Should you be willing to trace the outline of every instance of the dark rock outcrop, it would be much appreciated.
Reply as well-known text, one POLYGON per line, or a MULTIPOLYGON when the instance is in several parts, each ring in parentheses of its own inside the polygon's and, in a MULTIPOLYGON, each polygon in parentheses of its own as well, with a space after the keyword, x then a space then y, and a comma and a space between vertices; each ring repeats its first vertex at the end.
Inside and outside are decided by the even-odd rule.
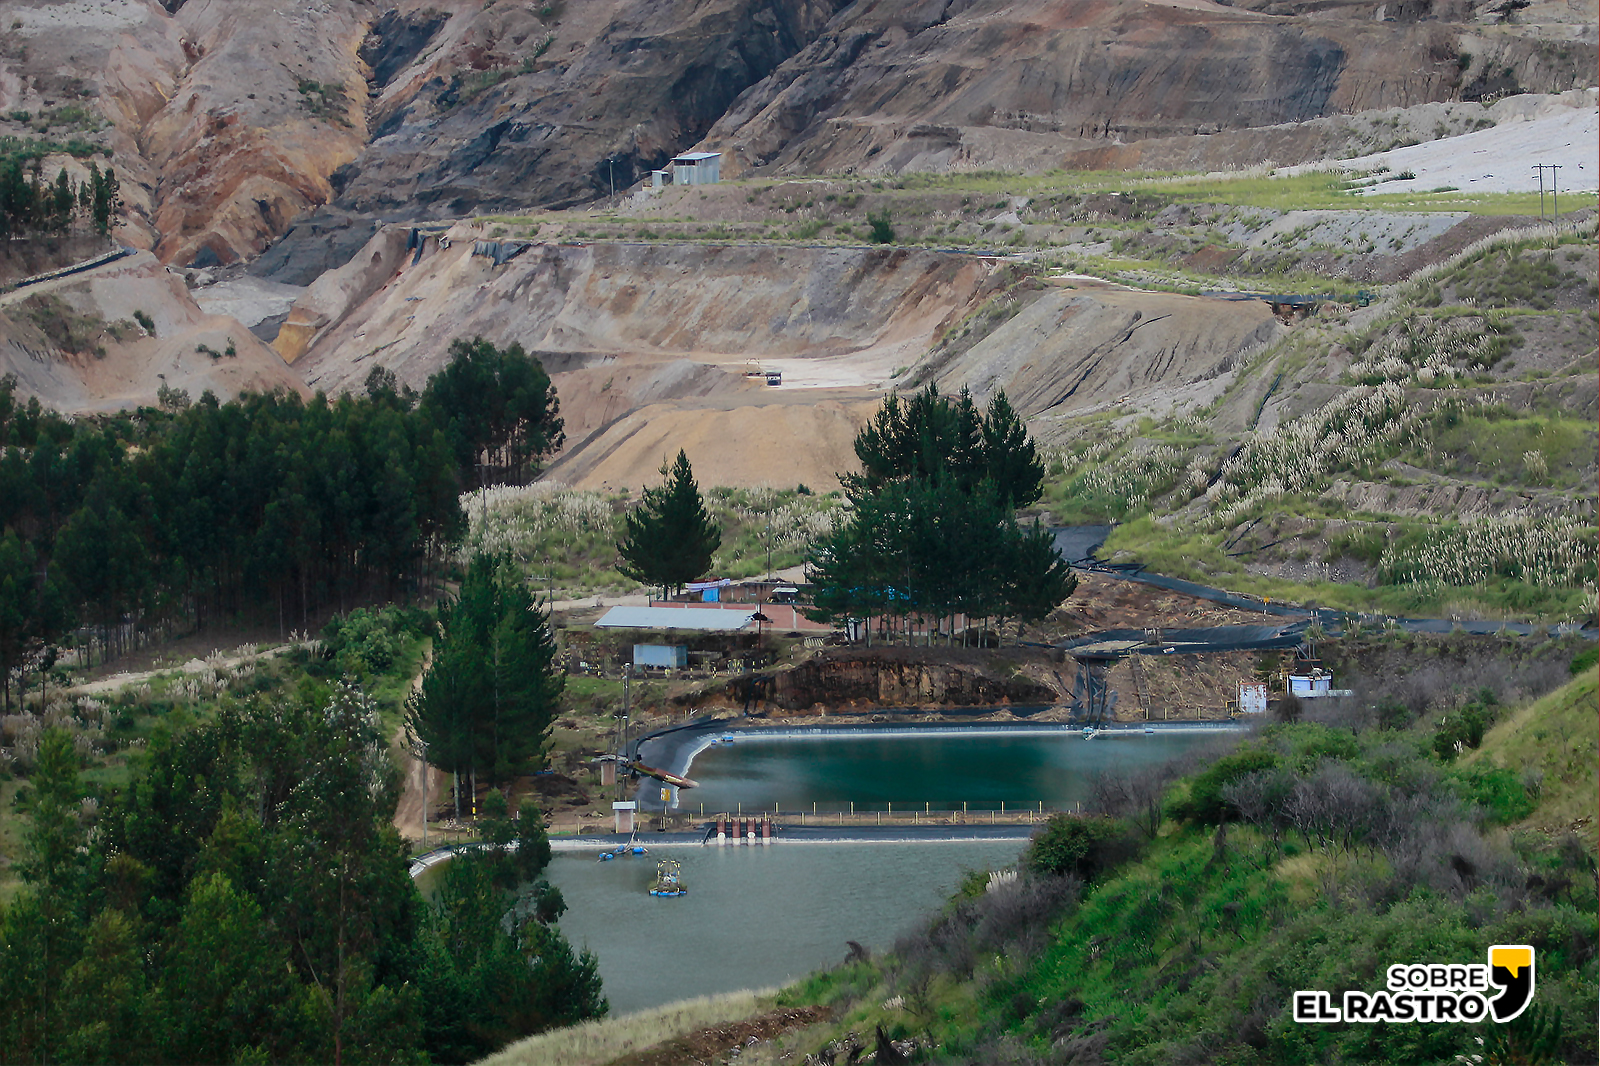
MULTIPOLYGON (((532 204, 567 206, 625 187, 699 140, 737 97, 807 45, 836 11, 839 0, 676 0, 672 3, 611 5, 609 18, 591 38, 577 38, 561 21, 463 36, 444 47, 451 60, 431 56, 424 72, 396 66, 397 46, 372 45, 377 85, 427 77, 418 91, 381 102, 375 117, 376 135, 366 152, 339 175, 341 208, 415 217, 437 217, 532 204), (525 38, 519 48, 509 48, 507 33, 525 38)), ((397 20, 387 31, 379 20, 379 42, 404 38, 397 20)))

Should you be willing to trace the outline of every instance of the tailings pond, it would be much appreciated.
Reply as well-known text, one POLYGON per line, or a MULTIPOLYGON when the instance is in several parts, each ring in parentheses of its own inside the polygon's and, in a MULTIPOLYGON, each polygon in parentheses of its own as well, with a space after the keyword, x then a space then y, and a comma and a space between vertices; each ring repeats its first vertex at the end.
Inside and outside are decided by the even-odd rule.
POLYGON ((785 811, 838 811, 854 804, 857 811, 896 809, 969 810, 1034 807, 1068 809, 1088 798, 1095 776, 1108 770, 1127 771, 1163 763, 1198 747, 1226 740, 1222 730, 1159 729, 1154 733, 1106 731, 1089 740, 1075 732, 990 731, 977 727, 870 732, 845 728, 835 732, 745 730, 730 743, 710 746, 695 755, 688 771, 701 787, 680 793, 680 809, 695 815, 779 808, 785 811))
POLYGON ((594 950, 613 1013, 624 1013, 696 995, 780 985, 844 960, 851 939, 876 951, 885 949, 941 904, 956 887, 963 869, 1000 867, 1014 863, 1026 841, 1007 841, 653 848, 645 855, 597 863, 594 853, 560 853, 552 862, 548 877, 561 888, 570 908, 559 924, 572 945, 594 950), (655 899, 646 892, 661 856, 680 860, 687 896, 655 899))
MULTIPOLYGON (((613 1013, 625 1013, 697 995, 783 984, 844 960, 851 939, 880 952, 917 927, 953 892, 964 870, 1001 868, 1015 863, 1026 840, 914 840, 840 843, 777 842, 770 846, 664 845, 641 833, 649 854, 598 862, 599 847, 557 852, 546 875, 562 890, 569 908, 559 925, 573 946, 595 952, 613 1013), (653 898, 646 893, 659 858, 678 859, 688 894, 680 898, 653 898)), ((732 743, 701 750, 690 771, 703 787, 683 792, 680 809, 696 814, 703 798, 708 815, 737 809, 838 810, 855 801, 858 810, 894 808, 980 809, 1071 806, 1085 799, 1096 773, 1151 765, 1223 739, 1214 732, 1103 734, 1092 740, 1064 733, 1003 736, 971 727, 958 735, 828 735, 793 738, 747 730, 732 743)), ((434 867, 417 878, 426 892, 443 867, 434 867)))

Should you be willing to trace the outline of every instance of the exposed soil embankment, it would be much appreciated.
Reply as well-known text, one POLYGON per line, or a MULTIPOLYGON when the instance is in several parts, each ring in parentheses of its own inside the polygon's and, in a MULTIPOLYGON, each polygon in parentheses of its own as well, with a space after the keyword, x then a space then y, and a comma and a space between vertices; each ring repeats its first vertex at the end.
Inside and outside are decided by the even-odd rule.
POLYGON ((0 295, 0 374, 15 374, 22 396, 36 396, 49 407, 70 412, 113 410, 155 403, 162 386, 187 392, 194 399, 209 390, 226 399, 244 390, 306 392, 294 372, 234 317, 207 313, 191 298, 181 279, 161 265, 150 252, 141 252, 92 270, 0 295))
POLYGON ((350 269, 362 272, 377 261, 382 275, 321 286, 315 311, 324 318, 316 333, 286 357, 303 362, 306 375, 332 391, 356 386, 376 361, 417 387, 443 364, 451 338, 478 334, 542 354, 583 356, 569 370, 618 356, 724 364, 741 373, 750 359, 786 358, 829 362, 832 376, 815 371, 818 385, 872 385, 890 376, 896 362, 912 363, 954 311, 965 307, 993 267, 974 257, 906 249, 607 243, 584 245, 509 242, 518 254, 501 262, 471 252, 482 229, 458 225, 444 248, 430 238, 417 262, 392 250, 393 230, 378 235, 350 269))
POLYGON ((1557 92, 1593 83, 1593 42, 1524 39, 1511 30, 1480 38, 1444 19, 1471 19, 1470 11, 1437 9, 1426 22, 1400 21, 1363 5, 1274 5, 1268 14, 1217 4, 1111 2, 1045 5, 856 5, 834 20, 814 42, 740 97, 702 142, 727 154, 723 174, 758 166, 764 171, 819 173, 855 167, 871 172, 989 167, 1108 166, 1296 162, 1334 154, 1340 138, 1359 136, 1329 128, 1301 137, 1291 125, 1352 112, 1525 91, 1557 92), (1148 162, 1139 156, 1144 141, 1159 141, 1148 162), (1490 73, 1504 81, 1491 87, 1476 84, 1490 73), (1264 138, 1250 135, 1260 127, 1277 127, 1264 138), (1219 152, 1205 143, 1220 134, 1219 152))
POLYGON ((1248 356, 1276 338, 1283 330, 1265 303, 1221 301, 1166 293, 1135 291, 1082 279, 1055 284, 963 354, 942 363, 937 353, 927 368, 948 393, 969 387, 981 403, 1001 389, 1025 416, 1076 414, 1121 402, 1135 402, 1139 408, 1167 411, 1176 406, 1200 406, 1221 394, 1248 356))
POLYGON ((830 651, 777 674, 732 678, 725 685, 683 698, 683 704, 699 709, 743 706, 748 692, 757 708, 797 715, 836 713, 887 707, 965 707, 1016 704, 1051 704, 1060 699, 1057 689, 1031 676, 1048 657, 1043 651, 1019 649, 1013 654, 971 649, 887 647, 830 651))
POLYGON ((797 484, 831 488, 837 472, 853 465, 851 439, 896 370, 916 363, 942 332, 981 298, 995 268, 979 258, 924 250, 679 244, 501 244, 518 252, 500 263, 472 252, 484 230, 462 224, 441 240, 429 236, 419 258, 407 250, 406 229, 381 230, 348 265, 319 279, 293 307, 275 345, 313 387, 333 392, 359 388, 374 365, 384 365, 417 389, 444 365, 453 339, 481 335, 498 344, 518 343, 544 361, 560 397, 569 445, 549 476, 580 487, 641 486, 679 447, 687 450, 702 484, 797 484), (780 388, 746 376, 750 368, 782 372, 780 388))

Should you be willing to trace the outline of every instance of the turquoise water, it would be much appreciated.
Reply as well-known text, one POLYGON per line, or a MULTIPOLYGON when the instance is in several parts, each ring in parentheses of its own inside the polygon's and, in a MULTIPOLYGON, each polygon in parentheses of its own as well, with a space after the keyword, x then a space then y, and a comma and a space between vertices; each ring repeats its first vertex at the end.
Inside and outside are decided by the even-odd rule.
POLYGON ((934 737, 907 735, 844 737, 836 735, 787 739, 740 736, 733 744, 711 747, 696 756, 688 773, 702 786, 680 793, 680 809, 693 813, 781 807, 785 811, 843 809, 853 802, 858 810, 933 806, 933 810, 994 809, 1000 806, 1065 809, 1088 798, 1095 776, 1108 771, 1125 771, 1162 763, 1203 745, 1232 742, 1227 738, 1205 733, 1138 733, 1085 740, 1081 735, 934 737))

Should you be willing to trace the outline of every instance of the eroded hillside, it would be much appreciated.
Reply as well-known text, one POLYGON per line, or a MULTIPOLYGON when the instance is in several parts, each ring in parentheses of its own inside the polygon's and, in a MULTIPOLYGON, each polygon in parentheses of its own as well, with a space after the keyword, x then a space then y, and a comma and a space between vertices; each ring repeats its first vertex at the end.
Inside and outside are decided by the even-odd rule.
POLYGON ((171 273, 148 252, 139 252, 100 269, 0 295, 0 376, 15 375, 21 394, 42 397, 59 409, 77 412, 114 410, 165 401, 163 390, 170 389, 196 399, 207 391, 229 398, 244 390, 308 392, 297 374, 233 316, 207 313, 192 299, 180 276, 171 273))
MULTIPOLYGON (((1219 5, 1208 0, 1100 0, 1084 4, 953 2, 839 4, 838 0, 597 0, 526 5, 462 0, 325 0, 303 5, 270 0, 108 0, 15 0, 0 60, 0 132, 109 151, 123 180, 127 240, 154 249, 164 262, 199 266, 253 259, 306 213, 295 285, 343 259, 323 249, 329 235, 347 257, 373 218, 451 218, 492 210, 579 204, 629 188, 675 154, 699 144, 726 153, 725 171, 878 173, 992 167, 1235 167, 1349 154, 1373 136, 1361 114, 1377 109, 1562 91, 1596 84, 1595 4, 1545 0, 1511 9, 1494 2, 1219 5)), ((1462 131, 1447 120, 1421 138, 1462 131)))

